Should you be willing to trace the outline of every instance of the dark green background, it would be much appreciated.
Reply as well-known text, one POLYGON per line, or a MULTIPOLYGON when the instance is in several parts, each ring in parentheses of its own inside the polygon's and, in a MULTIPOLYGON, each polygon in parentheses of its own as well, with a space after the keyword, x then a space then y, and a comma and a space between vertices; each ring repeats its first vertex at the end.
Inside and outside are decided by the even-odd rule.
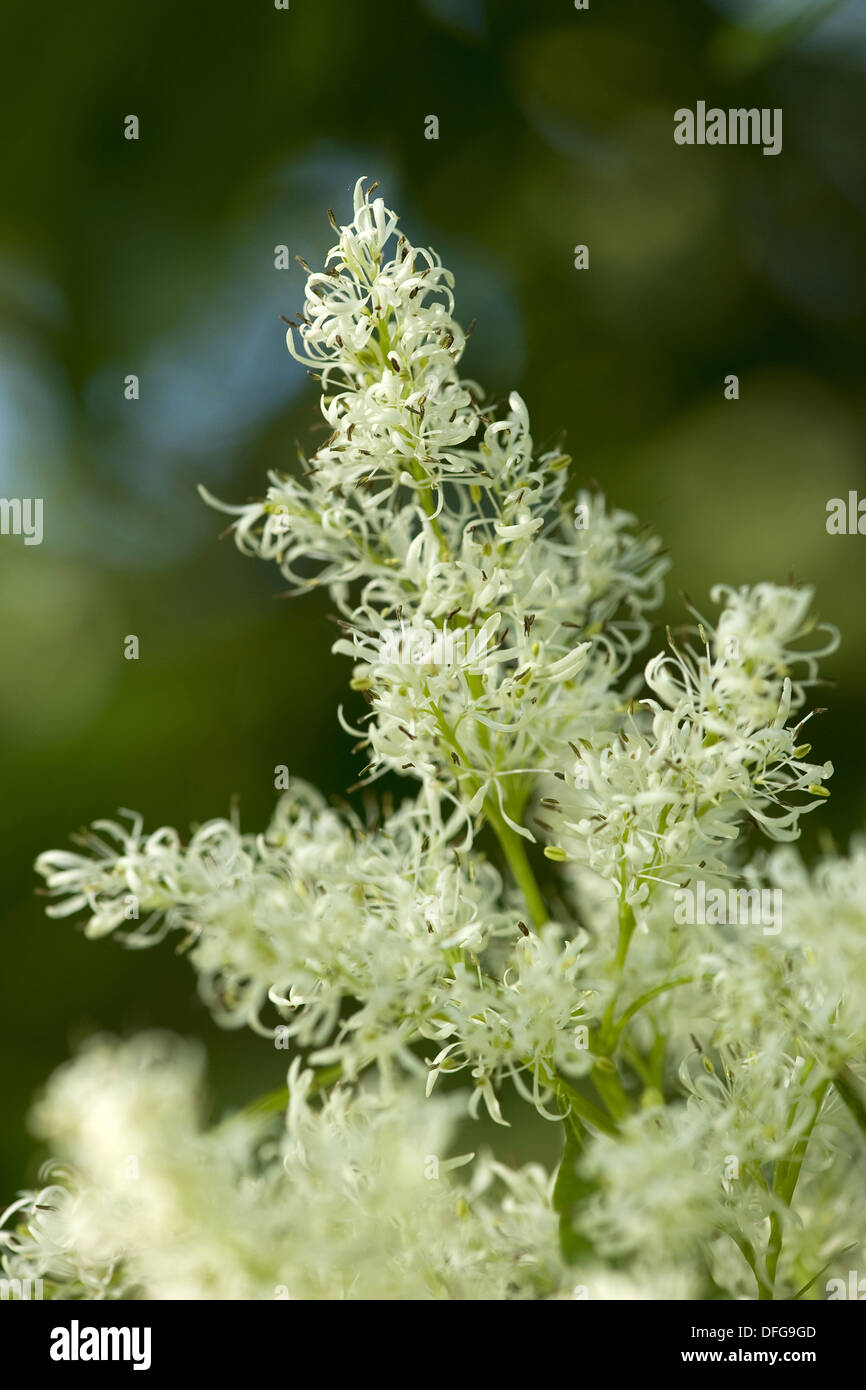
MULTIPOLYGON (((595 0, 580 14, 569 0, 292 1, 287 13, 265 0, 200 4, 92 2, 74 6, 4 5, 0 233, 0 495, 45 498, 44 545, 0 537, 2 852, 0 1199, 35 1170, 36 1151, 24 1128, 29 1098, 42 1079, 91 1029, 164 1025, 206 1038, 217 1106, 236 1103, 281 1082, 285 1057, 254 1036, 220 1034, 195 999, 192 971, 166 947, 141 954, 83 940, 69 922, 47 922, 34 892, 33 857, 92 818, 132 805, 154 826, 222 815, 236 793, 245 827, 260 828, 270 811, 277 762, 335 794, 358 774, 335 714, 347 676, 322 599, 275 603, 281 576, 215 539, 225 521, 199 502, 197 482, 233 502, 262 494, 266 469, 290 464, 297 440, 315 449, 316 388, 286 353, 279 315, 301 307, 303 272, 274 270, 276 243, 318 264, 332 240, 325 209, 348 221, 354 178, 378 177, 412 241, 433 245, 458 275, 458 316, 480 321, 464 366, 498 396, 515 387, 527 398, 539 447, 566 429, 576 484, 590 479, 663 532, 674 560, 665 619, 680 620, 679 588, 705 607, 712 583, 797 579, 817 585, 820 610, 844 631, 814 746, 838 766, 823 822, 843 840, 864 818, 862 715, 866 673, 866 537, 827 537, 826 500, 863 487, 866 140, 866 5, 855 3, 595 0), (774 159, 755 148, 679 148, 672 142, 674 109, 697 103, 784 108, 784 152, 774 159), (123 400, 123 377, 141 375, 141 401, 123 400), (574 244, 590 245, 590 272, 573 270, 574 244), (140 636, 141 660, 122 660, 125 634, 140 636), (742 399, 723 399, 723 378, 738 373, 742 399), (439 142, 423 139, 425 115, 439 115, 439 142), (122 138, 128 113, 142 123, 137 144, 122 138)), ((515 1129, 505 1149, 521 1157, 531 1141, 515 1129)))

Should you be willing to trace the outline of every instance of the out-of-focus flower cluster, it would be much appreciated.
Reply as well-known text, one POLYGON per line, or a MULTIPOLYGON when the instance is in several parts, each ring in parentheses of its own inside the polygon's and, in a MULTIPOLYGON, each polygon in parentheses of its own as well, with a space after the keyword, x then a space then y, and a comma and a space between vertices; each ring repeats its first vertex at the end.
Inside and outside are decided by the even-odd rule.
POLYGON ((76 1061, 57 1072, 35 1111, 34 1127, 62 1153, 70 1168, 65 1183, 22 1198, 6 1216, 0 1246, 6 1278, 44 1278, 59 1298, 144 1297, 153 1299, 490 1298, 545 1296, 560 1289, 567 1276, 559 1254, 547 1174, 535 1167, 511 1172, 485 1160, 467 1187, 457 1186, 449 1174, 468 1157, 451 1155, 455 1105, 401 1089, 384 1097, 374 1089, 357 1091, 340 1086, 316 1103, 312 1073, 292 1064, 284 1131, 276 1136, 258 1120, 241 1116, 207 1130, 202 1129, 203 1059, 198 1048, 163 1035, 146 1034, 127 1044, 96 1038, 76 1061))

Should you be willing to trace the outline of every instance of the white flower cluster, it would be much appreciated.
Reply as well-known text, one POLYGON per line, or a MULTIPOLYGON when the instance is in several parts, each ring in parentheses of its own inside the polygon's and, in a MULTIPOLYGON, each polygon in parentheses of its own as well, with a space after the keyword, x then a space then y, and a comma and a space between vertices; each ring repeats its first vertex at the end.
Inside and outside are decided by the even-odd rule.
POLYGON ((97 821, 78 852, 48 851, 37 861, 58 917, 83 911, 89 936, 113 933, 135 948, 179 931, 209 1007, 224 1026, 247 1025, 293 1050, 286 1094, 209 1128, 200 1121, 201 1059, 196 1051, 160 1037, 94 1045, 52 1081, 34 1122, 68 1169, 45 1191, 25 1194, 8 1210, 0 1236, 5 1271, 42 1278, 58 1297, 772 1298, 815 1295, 816 1279, 866 1234, 861 1172, 866 1121, 866 846, 806 868, 791 845, 833 771, 804 742, 806 696, 837 636, 811 618, 811 591, 767 584, 715 591, 716 623, 702 619, 634 674, 666 565, 655 542, 592 492, 566 503, 567 456, 534 453, 525 403, 514 394, 499 415, 457 371, 467 339, 453 317, 452 278, 436 257, 398 237, 395 216, 359 181, 354 215, 320 273, 310 271, 305 306, 288 344, 319 380, 330 438, 296 476, 272 475, 266 500, 232 510, 240 548, 276 561, 295 592, 326 585, 341 615, 337 651, 353 660, 368 781, 389 770, 415 780, 414 798, 365 822, 295 782, 259 836, 224 818, 202 824, 185 844, 174 830, 97 821), (558 1126, 564 1142, 557 1175, 481 1158, 452 1178, 455 1108, 484 1106, 497 1122, 520 1099, 558 1126), (486 859, 483 830, 505 868, 486 859))
POLYGON ((706 947, 706 963, 714 978, 714 1010, 718 1029, 744 1037, 765 1033, 768 1007, 777 1026, 796 1042, 798 1054, 816 1058, 830 1075, 866 1060, 866 843, 856 839, 848 857, 828 853, 810 871, 791 846, 782 846, 750 869, 750 878, 767 883, 785 904, 783 931, 766 937, 748 959, 715 942, 706 947))
POLYGON ((575 1042, 587 989, 577 985, 583 940, 579 935, 564 943, 555 926, 528 940, 521 935, 518 914, 496 906, 503 890, 498 872, 470 848, 449 847, 449 827, 438 822, 436 808, 411 802, 369 831, 349 812, 337 813, 310 787, 298 781, 281 799, 265 835, 243 835, 231 821, 213 820, 200 828, 185 847, 170 828, 144 835, 137 818, 130 829, 109 820, 96 823, 89 835, 89 855, 55 850, 41 855, 36 866, 59 901, 47 911, 57 917, 86 907, 88 936, 117 931, 130 947, 158 942, 168 930, 181 930, 205 1001, 225 1026, 245 1025, 309 1049, 313 1065, 335 1065, 349 1078, 373 1063, 389 1075, 395 1064, 417 1071, 421 1064, 409 1045, 423 1038, 456 1038, 432 1061, 431 1084, 440 1070, 471 1065, 475 1079, 474 1106, 483 1098, 492 1114, 501 1120, 496 1091, 501 1078, 528 1072, 535 1097, 549 1089, 552 1066, 572 1075, 586 1070, 588 1053, 575 1042), (267 1026, 260 1016, 269 1002, 283 1023, 267 1026))
POLYGON ((559 451, 534 458, 526 404, 514 393, 501 419, 482 403, 478 386, 457 375, 467 337, 453 318, 452 277, 432 252, 415 250, 396 230, 396 218, 357 181, 354 219, 327 258, 325 272, 310 274, 300 327, 288 329, 289 349, 322 379, 321 409, 333 433, 297 478, 274 475, 264 502, 225 510, 238 514, 234 534, 241 550, 275 560, 294 590, 327 584, 344 617, 345 635, 334 647, 356 661, 352 684, 371 705, 360 734, 369 746, 368 778, 393 769, 448 791, 456 780, 472 815, 490 798, 519 833, 529 835, 520 818, 536 772, 545 766, 550 748, 576 730, 589 732, 605 724, 620 702, 612 684, 647 633, 644 611, 659 601, 665 563, 656 540, 632 534, 628 513, 607 512, 601 500, 582 494, 581 527, 563 496, 569 458, 559 451), (462 635, 457 659, 441 656, 452 651, 456 633, 462 635))
POLYGON ((755 822, 773 839, 795 839, 800 816, 828 795, 821 783, 832 775, 832 765, 808 762, 809 745, 798 741, 805 719, 792 722, 805 700, 805 683, 815 679, 817 657, 832 650, 838 639, 829 628, 821 651, 791 646, 816 630, 809 613, 811 593, 766 584, 736 592, 719 587, 712 598, 725 603, 715 628, 700 621, 701 650, 669 638, 669 651, 655 656, 645 668, 648 697, 630 704, 628 713, 610 733, 574 743, 571 767, 546 805, 553 807, 560 841, 552 855, 575 860, 615 886, 630 909, 640 916, 656 883, 680 884, 701 873, 726 874, 730 865, 730 849, 744 820, 755 822))

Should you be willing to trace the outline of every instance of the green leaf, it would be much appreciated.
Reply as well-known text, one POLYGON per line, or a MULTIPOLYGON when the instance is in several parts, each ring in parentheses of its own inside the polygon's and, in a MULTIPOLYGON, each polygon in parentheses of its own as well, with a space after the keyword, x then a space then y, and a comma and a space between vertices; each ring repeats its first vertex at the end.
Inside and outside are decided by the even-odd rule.
POLYGON ((814 1276, 793 1295, 793 1300, 800 1300, 805 1294, 831 1266, 837 1260, 852 1250, 857 1248, 858 1242, 855 1241, 850 1244, 841 1250, 836 1252, 814 1276))

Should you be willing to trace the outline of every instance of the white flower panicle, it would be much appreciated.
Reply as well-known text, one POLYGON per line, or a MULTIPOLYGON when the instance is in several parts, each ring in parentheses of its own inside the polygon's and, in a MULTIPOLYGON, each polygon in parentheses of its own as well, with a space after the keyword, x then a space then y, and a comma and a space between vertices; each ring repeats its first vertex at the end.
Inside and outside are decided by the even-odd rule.
MULTIPOLYGON (((517 914, 496 906, 502 886, 497 871, 469 849, 448 848, 446 830, 423 805, 409 804, 369 832, 348 812, 338 814, 311 788, 299 781, 280 801, 265 835, 243 835, 231 821, 213 820, 197 830, 187 846, 168 828, 144 836, 138 819, 128 831, 119 823, 100 821, 91 832, 92 857, 63 851, 45 853, 37 863, 51 893, 62 897, 47 912, 62 917, 85 906, 91 915, 84 928, 91 937, 115 931, 133 948, 158 942, 171 930, 181 931, 204 998, 219 1022, 262 1032, 310 1049, 314 1065, 336 1065, 348 1077, 374 1063, 389 1072, 396 1063, 415 1072, 423 1065, 410 1043, 459 1035, 449 1047, 475 1069, 474 1105, 483 1097, 492 1115, 501 1120, 496 1091, 503 1077, 529 1073, 536 1094, 549 1093, 551 1060, 570 1073, 585 1071, 587 1053, 575 1050, 574 1037, 585 1006, 576 984, 581 962, 581 937, 561 945, 553 926, 541 938, 523 939, 517 914), (563 997, 551 1009, 549 970, 563 997), (261 1015, 270 1002, 277 1020, 267 1025, 261 1015)), ((431 1080, 446 1064, 442 1053, 431 1062, 431 1080)))
POLYGON ((773 839, 795 839, 800 817, 828 795, 823 783, 832 775, 832 765, 809 762, 810 745, 801 741, 806 718, 793 718, 806 699, 805 683, 815 679, 816 657, 834 649, 837 634, 829 628, 820 652, 801 653, 787 645, 815 628, 808 615, 811 592, 761 585, 753 590, 715 590, 713 596, 726 602, 715 627, 699 622, 700 647, 694 648, 669 635, 669 650, 650 659, 644 671, 648 695, 631 703, 615 731, 572 744, 573 759, 554 797, 556 849, 620 888, 630 909, 643 916, 656 884, 685 884, 702 873, 724 875, 731 872, 733 847, 744 821, 755 823, 773 839))
POLYGON ((318 1048, 314 1061, 339 1060, 347 1070, 395 1058, 412 1065, 408 1045, 438 1001, 456 959, 479 955, 500 934, 518 935, 516 914, 495 910, 501 880, 491 864, 449 846, 445 829, 423 804, 409 804, 370 831, 349 812, 337 813, 308 785, 297 781, 279 803, 264 835, 243 835, 232 821, 216 820, 204 824, 185 847, 176 832, 165 828, 145 836, 137 819, 130 830, 114 822, 97 822, 91 835, 93 856, 49 851, 37 863, 51 893, 64 897, 47 911, 59 917, 85 906, 91 914, 85 930, 93 937, 117 930, 131 947, 157 942, 170 930, 181 930, 205 999, 221 1023, 267 1031, 260 1017, 269 1000, 287 1020, 282 1032, 304 1046, 318 1048), (340 1016, 348 998, 360 1005, 347 1019, 340 1016))
POLYGON ((241 831, 236 818, 208 820, 185 841, 170 827, 147 834, 133 813, 93 824, 74 851, 48 851, 37 860, 56 918, 83 913, 85 933, 143 947, 178 932, 208 1006, 224 1027, 248 1026, 291 1052, 286 1092, 210 1126, 203 1117, 201 1053, 161 1034, 121 1043, 99 1038, 50 1082, 33 1121, 62 1164, 40 1190, 19 1195, 0 1222, 0 1260, 7 1278, 42 1278, 51 1298, 811 1298, 866 1232, 861 1175, 866 1116, 866 846, 805 866, 793 845, 834 769, 811 755, 806 701, 838 636, 813 620, 811 590, 767 584, 714 590, 715 622, 700 617, 636 672, 667 567, 656 540, 593 490, 566 501, 569 459, 559 450, 536 455, 525 403, 514 393, 500 411, 459 370, 467 338, 454 317, 453 279, 434 253, 411 247, 384 202, 358 181, 353 219, 308 286, 288 347, 318 380, 329 437, 297 474, 272 474, 265 500, 229 510, 240 550, 275 561, 295 593, 324 585, 340 613, 335 651, 352 660, 351 687, 366 706, 339 716, 364 750, 363 784, 391 771, 414 783, 412 797, 361 818, 295 781, 261 835, 241 831), (456 1120, 464 1108, 510 1125, 526 1101, 562 1135, 558 1172, 457 1153, 456 1120))
POLYGON ((368 744, 367 779, 389 770, 418 777, 426 784, 450 789, 455 780, 475 811, 491 797, 503 816, 531 839, 519 816, 549 748, 575 728, 590 730, 609 720, 619 700, 611 685, 649 633, 643 613, 659 601, 665 563, 654 538, 632 534, 633 518, 581 493, 580 524, 563 496, 569 458, 558 450, 535 458, 526 405, 512 392, 505 415, 495 419, 476 385, 458 378, 466 337, 453 317, 453 278, 432 251, 418 251, 396 232, 397 218, 357 182, 354 219, 327 258, 325 271, 308 275, 305 311, 288 334, 289 347, 322 381, 321 409, 333 434, 296 477, 273 476, 266 501, 236 508, 235 537, 242 551, 275 560, 295 591, 325 583, 342 611, 346 634, 334 647, 356 661, 353 685, 371 704, 359 736, 368 744))

